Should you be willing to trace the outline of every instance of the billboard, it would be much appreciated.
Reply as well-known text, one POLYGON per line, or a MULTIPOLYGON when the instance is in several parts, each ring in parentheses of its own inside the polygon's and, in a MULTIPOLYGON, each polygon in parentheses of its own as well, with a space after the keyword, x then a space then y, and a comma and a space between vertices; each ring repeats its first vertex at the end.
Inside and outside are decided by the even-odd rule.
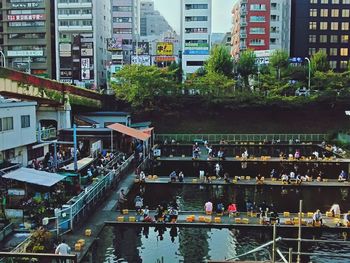
POLYGON ((88 58, 82 58, 81 61, 81 79, 84 80, 89 80, 90 78, 90 59, 88 58))
POLYGON ((183 54, 188 55, 209 55, 209 44, 207 43, 185 43, 185 49, 183 53, 183 54))
POLYGON ((111 38, 107 40, 107 50, 110 51, 115 51, 122 50, 122 38, 120 37, 116 38, 111 38))
POLYGON ((146 55, 134 56, 133 54, 131 57, 131 64, 142 65, 146 66, 150 66, 151 64, 151 60, 150 56, 146 55))
POLYGON ((60 43, 59 46, 59 53, 60 57, 71 57, 71 44, 69 43, 60 43))
POLYGON ((173 54, 173 45, 172 43, 164 42, 158 42, 157 44, 156 51, 156 55, 161 56, 172 56, 173 54))
POLYGON ((175 56, 155 56, 154 59, 155 62, 172 62, 176 61, 176 60, 175 56))
POLYGON ((149 42, 137 42, 137 49, 136 47, 136 43, 133 44, 133 51, 134 55, 149 55, 149 42))
POLYGON ((45 20, 45 14, 21 14, 17 15, 7 15, 7 20, 10 21, 16 21, 33 20, 45 20))
POLYGON ((118 83, 119 81, 118 79, 114 74, 122 69, 123 65, 111 65, 110 68, 110 82, 113 83, 118 83))
POLYGON ((16 51, 10 50, 8 51, 7 52, 7 56, 10 57, 38 57, 43 56, 43 50, 18 50, 16 51))

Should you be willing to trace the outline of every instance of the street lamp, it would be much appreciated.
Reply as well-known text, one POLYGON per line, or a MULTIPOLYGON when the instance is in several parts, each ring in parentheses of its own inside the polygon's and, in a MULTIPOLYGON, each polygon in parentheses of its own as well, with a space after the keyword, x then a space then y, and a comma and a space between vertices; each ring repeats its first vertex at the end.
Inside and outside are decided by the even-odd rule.
POLYGON ((0 50, 0 55, 2 56, 3 60, 3 67, 6 68, 6 58, 3 52, 3 51, 0 50))
POLYGON ((305 60, 309 61, 308 62, 308 89, 310 89, 311 83, 311 62, 309 58, 305 57, 305 60))

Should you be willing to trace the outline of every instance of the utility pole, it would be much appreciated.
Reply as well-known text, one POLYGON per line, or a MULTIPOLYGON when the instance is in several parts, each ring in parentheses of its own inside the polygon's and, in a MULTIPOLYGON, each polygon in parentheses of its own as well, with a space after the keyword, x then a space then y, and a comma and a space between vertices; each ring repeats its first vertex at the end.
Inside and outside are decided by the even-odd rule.
POLYGON ((309 61, 308 62, 308 89, 310 89, 311 85, 311 62, 309 58, 305 57, 305 60, 309 61))

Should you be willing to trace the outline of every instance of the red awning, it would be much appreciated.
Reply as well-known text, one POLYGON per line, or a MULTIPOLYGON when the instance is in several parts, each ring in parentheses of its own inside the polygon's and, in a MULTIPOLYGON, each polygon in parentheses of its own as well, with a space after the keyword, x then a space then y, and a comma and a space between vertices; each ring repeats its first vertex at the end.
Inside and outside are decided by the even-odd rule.
POLYGON ((152 135, 152 131, 155 129, 152 127, 148 128, 146 128, 141 130, 142 132, 147 134, 151 136, 152 135))
POLYGON ((144 141, 148 140, 150 138, 150 134, 145 133, 142 131, 132 128, 126 126, 118 123, 113 124, 106 127, 108 128, 118 132, 122 133, 137 139, 144 141))

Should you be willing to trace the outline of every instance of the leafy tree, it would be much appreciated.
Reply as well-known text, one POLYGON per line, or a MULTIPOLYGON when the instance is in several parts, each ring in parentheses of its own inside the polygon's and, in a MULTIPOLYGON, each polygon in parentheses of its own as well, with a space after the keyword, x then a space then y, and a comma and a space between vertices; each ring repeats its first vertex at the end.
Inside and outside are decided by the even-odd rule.
POLYGON ((258 67, 256 63, 256 57, 255 53, 251 50, 246 50, 240 54, 240 57, 237 64, 237 69, 238 73, 242 76, 246 88, 249 89, 249 76, 257 73, 258 69, 258 67))
POLYGON ((178 91, 178 86, 173 79, 174 73, 173 71, 169 71, 167 68, 161 69, 154 66, 130 65, 124 67, 116 73, 116 77, 120 79, 120 83, 111 85, 115 92, 117 97, 130 103, 132 106, 137 107, 142 106, 151 108, 154 104, 158 96, 166 95, 170 93, 174 93, 178 91))
POLYGON ((278 50, 274 51, 269 60, 271 66, 276 69, 278 79, 280 80, 281 78, 281 69, 285 69, 287 68, 289 63, 288 62, 289 56, 287 52, 282 50, 278 50))
POLYGON ((168 68, 168 72, 169 71, 173 73, 174 80, 178 83, 181 83, 182 81, 182 77, 183 73, 181 64, 179 63, 173 62, 173 64, 172 62, 168 68))
POLYGON ((326 71, 330 70, 330 66, 328 61, 326 52, 325 52, 321 50, 312 55, 311 60, 311 68, 314 73, 317 71, 324 72, 328 72, 326 71))
POLYGON ((233 75, 233 60, 228 49, 225 46, 221 45, 217 45, 212 48, 211 53, 211 54, 205 65, 205 68, 207 72, 213 72, 217 73, 230 77, 233 75))

